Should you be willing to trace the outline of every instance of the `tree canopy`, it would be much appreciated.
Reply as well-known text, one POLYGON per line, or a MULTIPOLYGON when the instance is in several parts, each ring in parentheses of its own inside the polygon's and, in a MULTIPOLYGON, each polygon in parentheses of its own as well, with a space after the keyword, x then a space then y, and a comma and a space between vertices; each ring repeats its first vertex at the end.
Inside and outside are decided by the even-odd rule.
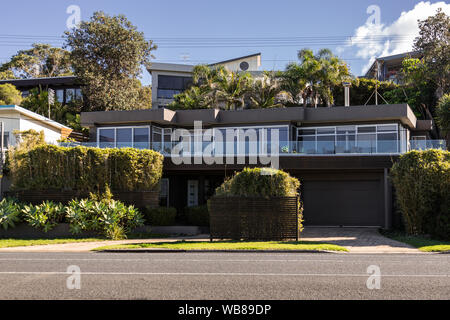
POLYGON ((445 14, 440 8, 434 16, 431 16, 424 20, 419 22, 419 35, 415 40, 414 49, 423 53, 423 63, 416 66, 416 70, 426 79, 433 81, 437 87, 437 97, 439 98, 444 94, 449 91, 450 87, 450 17, 445 14))
POLYGON ((8 84, 2 84, 4 85, 0 85, 0 105, 20 105, 22 101, 22 96, 20 91, 16 89, 14 85, 8 84))
POLYGON ((0 77, 7 79, 16 78, 23 78, 21 79, 48 77, 64 76, 71 75, 72 71, 69 52, 63 49, 53 47, 48 44, 33 44, 31 49, 18 51, 11 59, 10 61, 0 66, 0 77))
POLYGON ((84 105, 85 111, 126 110, 135 109, 141 96, 142 86, 137 81, 142 71, 142 67, 148 67, 152 56, 151 52, 157 48, 152 41, 147 41, 142 33, 123 15, 110 16, 102 12, 95 12, 89 21, 83 21, 78 28, 66 33, 66 48, 70 49, 74 72, 84 86, 83 91, 85 98, 84 105))

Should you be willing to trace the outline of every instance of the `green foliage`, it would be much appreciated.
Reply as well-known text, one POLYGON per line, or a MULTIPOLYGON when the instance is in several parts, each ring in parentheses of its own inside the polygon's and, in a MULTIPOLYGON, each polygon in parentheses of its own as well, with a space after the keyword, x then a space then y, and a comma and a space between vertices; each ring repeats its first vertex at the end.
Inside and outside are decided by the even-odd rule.
POLYGON ((209 214, 208 207, 209 206, 206 205, 202 206, 190 207, 186 208, 186 217, 189 224, 195 226, 209 226, 209 214))
MULTIPOLYGON (((375 90, 375 87, 378 83, 378 91, 383 97, 386 92, 399 88, 398 85, 388 81, 381 82, 374 79, 369 79, 361 78, 359 79, 354 79, 351 83, 352 85, 350 91, 351 105, 356 105, 354 106, 369 104, 375 104, 375 97, 373 96, 370 101, 369 99, 375 90)), ((334 88, 333 94, 335 98, 335 104, 342 106, 344 105, 344 89, 341 85, 334 88)), ((379 104, 385 103, 379 97, 379 104)), ((391 103, 389 100, 387 102, 391 103)))
POLYGON ((0 85, 0 105, 20 105, 22 101, 22 96, 20 91, 16 89, 16 87, 10 84, 2 84, 4 85, 0 85))
POLYGON ((77 100, 73 100, 64 105, 57 101, 49 108, 48 99, 48 91, 42 90, 36 88, 31 90, 28 96, 24 98, 21 104, 22 107, 43 116, 48 117, 55 121, 68 126, 78 131, 82 131, 79 112, 81 111, 82 101, 77 100))
POLYGON ((220 187, 216 189, 216 196, 229 196, 252 197, 263 197, 267 198, 274 197, 288 197, 297 196, 300 183, 296 178, 292 177, 287 173, 281 170, 277 170, 268 168, 246 168, 241 172, 237 173, 230 179, 225 181, 220 187))
POLYGON ((156 48, 151 41, 147 41, 143 33, 138 31, 124 15, 110 16, 102 12, 95 12, 89 21, 83 21, 78 28, 66 33, 66 47, 71 49, 71 58, 75 74, 84 85, 83 90, 85 100, 84 111, 129 110, 139 108, 141 93, 141 86, 138 79, 142 71, 142 66, 149 67, 150 63, 151 53, 156 48))
POLYGON ((440 100, 438 105, 436 109, 437 113, 437 120, 440 128, 443 134, 446 135, 450 134, 450 94, 445 94, 440 100))
POLYGON ((82 193, 97 192, 107 185, 114 191, 149 191, 157 189, 162 173, 163 155, 151 150, 140 150, 128 148, 120 149, 105 149, 80 147, 74 148, 60 147, 52 145, 45 145, 33 149, 27 152, 16 152, 12 150, 9 157, 9 176, 12 182, 12 189, 17 190, 74 190, 82 193))
POLYGON ((13 74, 15 78, 22 78, 24 79, 31 78, 52 77, 72 75, 70 56, 69 52, 60 48, 53 47, 48 44, 33 44, 31 49, 18 51, 17 54, 12 57, 10 61, 0 66, 0 72, 8 72, 13 74))
POLYGON ((419 22, 419 35, 416 39, 414 45, 414 49, 423 53, 423 62, 426 72, 421 73, 424 78, 435 83, 438 89, 437 94, 439 98, 445 93, 450 90, 450 17, 443 12, 439 8, 435 15, 431 16, 424 20, 419 22))
POLYGON ((21 214, 22 208, 15 200, 4 198, 0 203, 0 227, 7 231, 10 228, 14 228, 17 224, 21 222, 21 214))
POLYGON ((121 202, 110 199, 103 199, 99 201, 87 199, 83 200, 72 200, 65 209, 66 214, 66 218, 70 225, 70 229, 73 234, 79 234, 84 231, 88 231, 95 232, 110 239, 117 240, 126 238, 126 235, 138 227, 143 225, 143 218, 140 212, 132 206, 126 206, 121 202))
POLYGON ((450 152, 439 150, 430 150, 421 152, 417 151, 410 152, 402 156, 398 162, 394 164, 391 173, 392 178, 396 191, 398 204, 404 218, 408 233, 412 235, 417 235, 428 234, 439 238, 450 239, 450 152))
POLYGON ((3 71, 2 72, 0 67, 0 80, 7 80, 16 79, 16 78, 12 71, 9 70, 3 71))
POLYGON ((56 227, 60 223, 64 221, 65 214, 65 210, 63 205, 47 201, 40 205, 34 206, 24 206, 23 210, 23 214, 24 220, 30 224, 34 228, 39 229, 47 233, 56 227))
POLYGON ((153 208, 147 207, 145 211, 145 218, 148 225, 155 226, 171 226, 175 225, 175 221, 177 213, 176 209, 174 208, 163 207, 153 208))

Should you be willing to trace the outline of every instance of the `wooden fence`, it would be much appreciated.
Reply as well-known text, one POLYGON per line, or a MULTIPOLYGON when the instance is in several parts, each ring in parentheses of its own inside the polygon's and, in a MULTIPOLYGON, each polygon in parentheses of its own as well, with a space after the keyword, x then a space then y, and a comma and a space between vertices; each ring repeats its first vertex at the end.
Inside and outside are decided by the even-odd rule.
POLYGON ((220 197, 214 197, 209 200, 210 224, 211 239, 255 240, 278 241, 293 239, 298 241, 299 237, 301 218, 299 211, 299 201, 298 197, 262 198, 220 197))

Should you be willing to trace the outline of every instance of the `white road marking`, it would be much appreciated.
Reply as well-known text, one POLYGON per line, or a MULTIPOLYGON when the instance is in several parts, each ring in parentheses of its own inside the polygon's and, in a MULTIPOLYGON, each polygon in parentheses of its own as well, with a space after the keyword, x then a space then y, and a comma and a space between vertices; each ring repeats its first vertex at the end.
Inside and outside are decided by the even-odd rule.
MULTIPOLYGON (((367 274, 324 274, 292 273, 288 274, 268 273, 149 273, 105 272, 83 272, 79 275, 89 276, 87 275, 124 276, 272 276, 279 277, 277 276, 290 277, 367 277, 367 274)), ((403 274, 399 275, 387 274, 383 274, 382 277, 393 277, 391 278, 400 277, 429 278, 446 278, 450 277, 450 274, 430 274, 432 275, 424 274, 403 274)), ((0 275, 67 275, 67 272, 0 272, 0 275)))
POLYGON ((201 259, 116 259, 112 258, 108 259, 86 259, 74 258, 70 259, 68 258, 64 259, 56 258, 0 258, 0 261, 104 261, 111 262, 109 261, 128 262, 346 262, 343 260, 281 260, 245 260, 239 259, 231 260, 219 259, 221 260, 201 259))

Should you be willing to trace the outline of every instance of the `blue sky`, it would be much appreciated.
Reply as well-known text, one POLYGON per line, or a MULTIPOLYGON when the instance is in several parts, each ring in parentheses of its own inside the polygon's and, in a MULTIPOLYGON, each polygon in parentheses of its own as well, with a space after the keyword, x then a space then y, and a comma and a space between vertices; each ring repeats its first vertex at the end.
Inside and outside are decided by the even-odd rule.
MULTIPOLYGON (((445 6, 445 11, 450 10, 450 5, 436 1, 424 2, 408 0, 384 1, 365 0, 343 1, 321 0, 309 1, 279 0, 275 1, 239 0, 216 1, 212 0, 167 0, 163 1, 143 0, 114 1, 108 0, 44 0, 40 1, 22 0, 19 4, 11 0, 2 4, 2 19, 0 19, 0 61, 4 62, 18 50, 28 48, 32 42, 49 42, 55 45, 62 44, 55 37, 62 35, 67 28, 66 21, 69 16, 66 11, 70 5, 79 5, 82 19, 88 19, 94 11, 101 10, 109 14, 125 14, 149 39, 174 38, 214 38, 219 43, 223 43, 223 38, 248 38, 253 39, 285 37, 312 37, 317 44, 307 46, 315 50, 328 46, 349 62, 352 72, 356 75, 361 75, 373 57, 377 55, 394 53, 409 47, 410 43, 392 44, 388 37, 409 34, 409 39, 413 39, 415 31, 412 23, 428 12, 434 12, 437 6, 445 6), (378 5, 381 15, 380 26, 375 29, 387 39, 369 46, 364 41, 346 46, 345 37, 356 36, 366 40, 371 29, 366 23, 370 15, 366 11, 370 5, 378 5), (30 39, 5 38, 4 35, 31 35, 30 39), (339 41, 331 43, 322 37, 338 37, 339 41)), ((172 48, 165 48, 161 42, 160 47, 154 54, 159 62, 187 63, 192 64, 213 62, 258 52, 262 53, 263 70, 283 69, 289 61, 294 61, 298 50, 304 47, 301 43, 290 46, 269 46, 265 43, 250 47, 249 42, 243 41, 242 45, 194 48, 183 45, 172 48)), ((142 81, 149 83, 151 78, 145 73, 142 81)))

